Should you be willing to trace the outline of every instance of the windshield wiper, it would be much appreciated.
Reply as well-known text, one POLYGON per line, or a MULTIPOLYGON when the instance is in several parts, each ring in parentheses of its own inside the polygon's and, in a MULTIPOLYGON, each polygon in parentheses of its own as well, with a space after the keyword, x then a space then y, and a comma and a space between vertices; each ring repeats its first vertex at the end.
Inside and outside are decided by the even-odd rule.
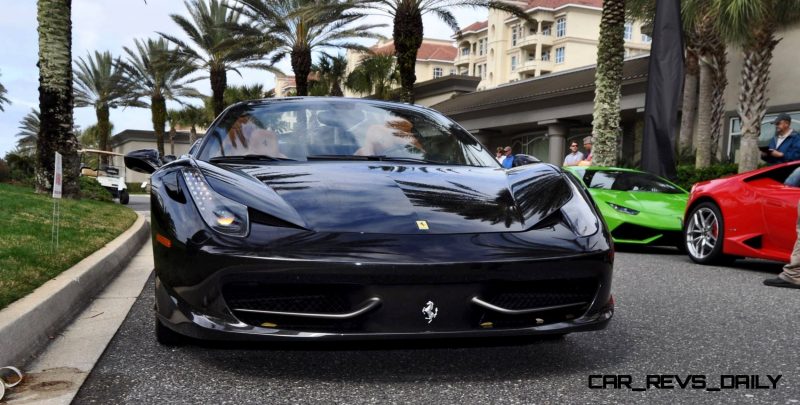
POLYGON ((420 163, 443 164, 449 164, 447 163, 411 157, 401 157, 382 155, 368 155, 364 156, 360 155, 340 155, 333 154, 329 155, 311 155, 307 156, 307 160, 343 160, 366 161, 400 161, 420 163))
POLYGON ((294 159, 275 157, 266 155, 248 154, 246 155, 218 156, 210 158, 209 162, 213 163, 218 162, 243 161, 294 161, 294 159))

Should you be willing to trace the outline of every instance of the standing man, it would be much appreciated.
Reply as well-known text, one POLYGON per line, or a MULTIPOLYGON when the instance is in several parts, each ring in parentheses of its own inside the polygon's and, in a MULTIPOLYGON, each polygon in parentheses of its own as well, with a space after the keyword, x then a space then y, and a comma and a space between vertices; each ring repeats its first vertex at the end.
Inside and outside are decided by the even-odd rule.
POLYGON ((583 139, 584 147, 587 153, 586 158, 578 163, 578 166, 592 166, 592 146, 593 136, 588 136, 583 139))
POLYGON ((767 151, 761 150, 761 158, 770 165, 792 161, 796 160, 800 160, 800 134, 792 129, 791 124, 792 120, 790 115, 782 112, 773 122, 776 128, 776 135, 771 139, 767 151))
POLYGON ((563 166, 576 166, 582 161, 584 157, 583 153, 578 150, 578 143, 574 140, 570 145, 570 153, 564 158, 563 166))
POLYGON ((800 204, 798 204, 798 219, 797 226, 798 238, 795 243, 791 256, 790 263, 785 265, 782 272, 775 278, 767 279, 763 281, 763 285, 790 288, 796 288, 800 289, 800 204))
POLYGON ((503 167, 509 169, 513 167, 513 163, 514 159, 513 151, 511 146, 506 146, 504 149, 505 154, 505 158, 503 159, 501 163, 503 167))

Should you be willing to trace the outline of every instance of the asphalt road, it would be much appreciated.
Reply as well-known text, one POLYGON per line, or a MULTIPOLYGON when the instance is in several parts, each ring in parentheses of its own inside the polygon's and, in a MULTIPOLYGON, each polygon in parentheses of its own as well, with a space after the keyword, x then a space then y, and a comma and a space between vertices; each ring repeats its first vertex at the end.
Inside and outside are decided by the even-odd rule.
POLYGON ((254 403, 635 403, 797 403, 800 399, 800 352, 797 345, 800 328, 800 291, 761 286, 761 281, 780 271, 778 264, 748 260, 727 268, 698 266, 673 250, 655 250, 617 253, 614 283, 617 311, 611 325, 604 331, 572 334, 563 339, 510 345, 469 345, 446 341, 431 347, 421 344, 368 344, 327 348, 204 346, 160 347, 153 338, 152 279, 76 398, 75 403, 187 403, 254 403), (760 374, 759 385, 769 385, 766 375, 782 375, 775 389, 728 389, 716 392, 680 388, 672 379, 673 389, 650 389, 641 393, 626 389, 589 389, 590 374, 631 375, 631 388, 644 387, 646 375, 677 374, 683 381, 687 375, 706 375, 706 388, 720 387, 722 374, 760 374))
POLYGON ((149 214, 150 208, 150 203, 149 194, 131 194, 129 200, 128 207, 135 211, 145 212, 149 214))

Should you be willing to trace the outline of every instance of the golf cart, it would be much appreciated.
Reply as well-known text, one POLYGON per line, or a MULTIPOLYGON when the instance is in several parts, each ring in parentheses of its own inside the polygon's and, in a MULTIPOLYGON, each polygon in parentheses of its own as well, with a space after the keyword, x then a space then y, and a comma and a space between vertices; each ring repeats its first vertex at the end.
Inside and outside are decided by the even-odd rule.
POLYGON ((95 178, 99 184, 110 192, 113 197, 118 199, 121 204, 126 205, 129 201, 129 194, 125 180, 125 166, 122 160, 125 155, 113 152, 91 149, 83 149, 78 151, 81 156, 81 170, 80 175, 95 178))

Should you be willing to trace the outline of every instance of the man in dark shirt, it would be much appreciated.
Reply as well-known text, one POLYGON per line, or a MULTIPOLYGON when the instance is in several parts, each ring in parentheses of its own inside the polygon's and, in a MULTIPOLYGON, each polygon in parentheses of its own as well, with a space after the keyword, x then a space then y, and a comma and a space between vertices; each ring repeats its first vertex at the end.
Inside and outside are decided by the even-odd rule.
POLYGON ((773 123, 776 127, 776 135, 770 141, 767 151, 761 151, 761 159, 772 165, 796 160, 800 160, 800 134, 791 128, 792 119, 790 115, 782 113, 775 119, 773 123))

